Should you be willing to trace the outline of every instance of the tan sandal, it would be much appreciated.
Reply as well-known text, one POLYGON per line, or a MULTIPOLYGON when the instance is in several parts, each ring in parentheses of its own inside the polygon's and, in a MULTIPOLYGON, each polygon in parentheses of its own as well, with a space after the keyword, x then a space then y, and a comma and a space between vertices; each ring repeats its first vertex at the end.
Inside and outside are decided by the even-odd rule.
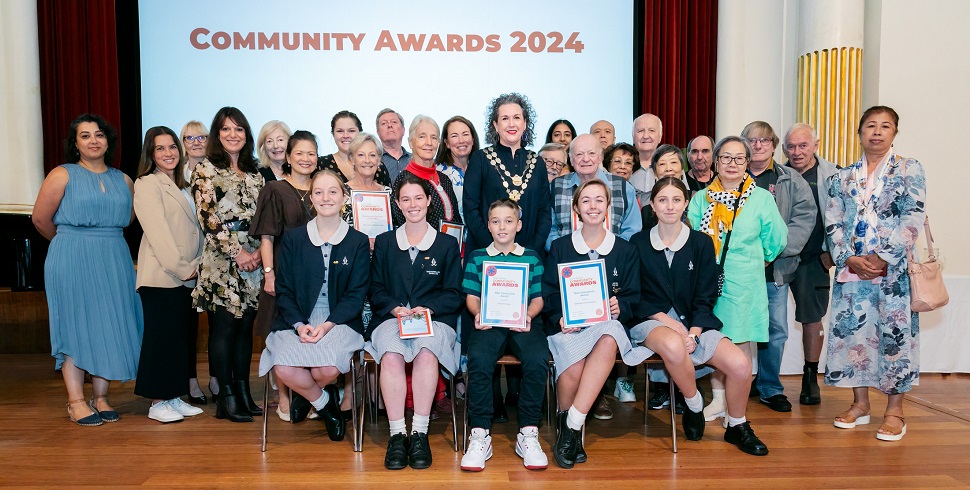
POLYGON ((888 441, 899 441, 906 434, 907 428, 905 419, 901 413, 897 414, 888 412, 884 414, 884 421, 879 428, 875 437, 879 440, 888 441), (887 424, 887 417, 891 417, 899 419, 903 423, 901 427, 887 424))
POLYGON ((866 425, 870 423, 870 415, 869 408, 853 402, 849 409, 837 415, 834 421, 834 426, 838 428, 847 429, 852 429, 859 425, 866 425))

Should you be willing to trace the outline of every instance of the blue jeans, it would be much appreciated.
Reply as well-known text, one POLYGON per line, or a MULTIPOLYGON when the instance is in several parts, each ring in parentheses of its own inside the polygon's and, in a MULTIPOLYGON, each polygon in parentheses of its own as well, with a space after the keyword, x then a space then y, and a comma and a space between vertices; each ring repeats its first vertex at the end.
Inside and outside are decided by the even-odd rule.
POLYGON ((789 287, 787 283, 778 287, 773 281, 766 284, 768 299, 769 337, 768 343, 758 343, 758 363, 757 386, 763 400, 785 392, 780 380, 780 371, 785 343, 788 337, 788 315, 787 311, 789 287))

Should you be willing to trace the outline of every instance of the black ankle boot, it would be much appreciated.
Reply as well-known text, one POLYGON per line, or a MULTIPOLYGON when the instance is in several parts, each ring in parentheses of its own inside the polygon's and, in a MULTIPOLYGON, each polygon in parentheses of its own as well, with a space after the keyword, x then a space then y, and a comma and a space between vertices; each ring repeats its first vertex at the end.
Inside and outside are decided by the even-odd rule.
POLYGON ((227 419, 233 422, 251 422, 254 420, 247 410, 240 406, 237 395, 232 385, 221 385, 219 388, 219 394, 215 397, 216 405, 216 418, 221 419, 227 419))
POLYGON ((236 394, 239 398, 241 407, 252 416, 259 416, 263 415, 263 410, 256 404, 251 395, 249 380, 234 380, 233 385, 236 394))
POLYGON ((799 400, 802 405, 815 405, 819 404, 821 400, 820 393, 820 389, 817 382, 817 366, 816 368, 806 365, 803 371, 802 386, 799 400))

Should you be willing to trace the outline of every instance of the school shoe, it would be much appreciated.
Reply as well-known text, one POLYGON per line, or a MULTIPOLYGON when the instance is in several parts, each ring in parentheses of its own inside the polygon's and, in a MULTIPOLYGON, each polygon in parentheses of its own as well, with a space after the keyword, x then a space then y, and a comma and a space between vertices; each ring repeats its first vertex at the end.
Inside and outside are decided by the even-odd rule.
POLYGON ((596 399, 596 404, 591 415, 596 419, 601 420, 608 420, 612 419, 614 415, 610 407, 609 402, 605 395, 601 395, 596 399))
POLYGON ((705 426, 705 417, 703 411, 695 412, 691 411, 688 407, 683 411, 682 420, 682 425, 687 439, 691 441, 697 441, 702 439, 705 426))
POLYGON ((410 439, 410 445, 408 453, 408 463, 411 468, 416 469, 424 469, 429 468, 432 464, 432 452, 431 452, 427 433, 412 432, 410 439))
POLYGON ((465 471, 478 472, 484 470, 486 461, 490 459, 493 455, 493 451, 491 441, 491 436, 487 433, 485 429, 476 427, 472 429, 468 442, 468 447, 466 452, 461 459, 460 468, 465 471))
POLYGON ((542 449, 538 436, 538 427, 528 427, 521 429, 517 436, 517 440, 515 450, 516 454, 523 459, 523 463, 526 468, 530 470, 539 470, 546 469, 548 465, 548 459, 542 449))
POLYGON ((753 455, 762 456, 768 454, 768 448, 755 434, 748 421, 741 424, 727 428, 724 435, 724 440, 729 443, 734 444, 744 452, 753 455))
POLYGON ((636 397, 633 388, 633 383, 625 378, 617 378, 615 386, 613 396, 618 399, 622 403, 631 403, 636 402, 636 397))
POLYGON ((340 441, 344 439, 346 426, 341 412, 339 408, 339 395, 337 386, 330 384, 323 388, 330 397, 323 410, 317 412, 325 424, 328 434, 329 439, 333 441, 340 441))
POLYGON ((554 458, 558 466, 566 469, 570 469, 574 466, 577 453, 578 441, 582 440, 580 431, 569 428, 566 421, 568 412, 560 412, 557 418, 559 429, 558 434, 554 448, 554 458))
POLYGON ((399 470, 408 466, 409 441, 407 435, 403 433, 392 434, 389 440, 385 456, 384 465, 387 470, 399 470))
POLYGON ((786 396, 782 394, 778 394, 767 398, 759 398, 760 402, 766 405, 771 409, 777 412, 791 412, 792 406, 786 396))
POLYGON ((203 409, 190 405, 179 398, 175 398, 165 402, 181 415, 184 417, 188 417, 198 415, 204 413, 203 409))
MULTIPOLYGON (((648 402, 648 408, 652 410, 658 410, 669 407, 671 395, 668 388, 665 386, 662 388, 658 388, 657 390, 648 402)), ((685 406, 683 396, 678 390, 675 394, 675 413, 682 414, 685 406)))
POLYGON ((157 403, 152 404, 149 410, 148 415, 149 418, 163 423, 168 423, 181 421, 185 418, 179 412, 166 401, 162 401, 157 403))

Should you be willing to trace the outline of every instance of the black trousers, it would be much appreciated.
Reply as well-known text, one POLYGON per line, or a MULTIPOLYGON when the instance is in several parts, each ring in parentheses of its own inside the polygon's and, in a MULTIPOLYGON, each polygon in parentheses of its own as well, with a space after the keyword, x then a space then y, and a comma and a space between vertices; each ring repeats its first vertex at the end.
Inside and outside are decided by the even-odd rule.
POLYGON ((194 318, 192 307, 191 289, 183 286, 172 288, 157 288, 142 286, 138 291, 142 303, 144 316, 144 331, 136 382, 134 393, 145 398, 167 400, 188 394, 188 375, 187 364, 188 352, 186 341, 191 322, 194 318))
POLYGON ((537 426, 541 420, 542 412, 542 403, 544 396, 550 356, 546 335, 538 321, 532 324, 530 332, 518 333, 505 328, 492 328, 488 330, 473 330, 469 333, 467 350, 468 364, 468 413, 471 427, 490 429, 493 412, 492 388, 496 362, 505 352, 507 347, 522 363, 522 377, 518 407, 518 427, 537 426))
POLYGON ((210 374, 217 377, 220 385, 227 385, 235 381, 248 381, 249 377, 252 358, 253 330, 256 313, 255 309, 246 310, 240 319, 221 306, 217 306, 215 311, 208 311, 209 331, 208 347, 210 374))
POLYGON ((188 354, 187 360, 188 378, 190 379, 198 377, 197 372, 197 357, 198 349, 197 344, 200 315, 194 307, 190 307, 190 319, 189 326, 186 337, 186 347, 188 354))

